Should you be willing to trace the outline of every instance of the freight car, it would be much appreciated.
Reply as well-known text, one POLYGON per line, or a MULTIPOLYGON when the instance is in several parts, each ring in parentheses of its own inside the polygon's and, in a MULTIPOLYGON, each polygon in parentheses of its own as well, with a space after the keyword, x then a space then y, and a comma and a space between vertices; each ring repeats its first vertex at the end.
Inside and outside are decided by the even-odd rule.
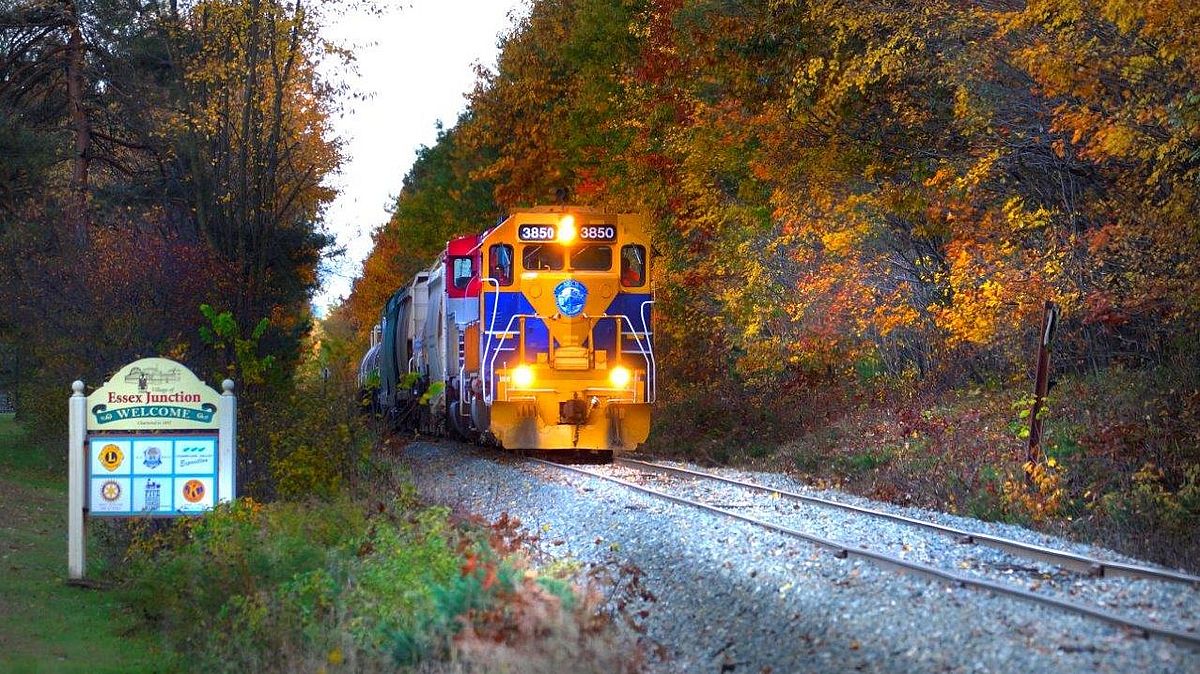
POLYGON ((648 437, 651 405, 656 398, 656 364, 653 334, 653 277, 647 221, 643 215, 609 213, 586 208, 557 206, 519 210, 483 233, 453 238, 430 267, 416 275, 389 298, 359 373, 370 404, 396 427, 449 434, 510 449, 626 451, 634 448, 648 437))

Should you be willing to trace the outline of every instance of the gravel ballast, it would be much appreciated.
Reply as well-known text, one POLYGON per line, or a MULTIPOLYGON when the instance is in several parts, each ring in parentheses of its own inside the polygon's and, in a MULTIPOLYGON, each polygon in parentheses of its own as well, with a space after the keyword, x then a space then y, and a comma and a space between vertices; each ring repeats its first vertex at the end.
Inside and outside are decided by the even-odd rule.
MULTIPOLYGON (((556 556, 613 568, 631 564, 643 572, 643 583, 658 599, 629 610, 646 609, 645 635, 667 655, 651 664, 652 671, 744 672, 853 671, 908 672, 1200 672, 1200 652, 1157 639, 1145 639, 1098 621, 1004 597, 895 573, 855 559, 840 559, 805 542, 632 491, 614 483, 452 443, 407 445, 401 458, 425 500, 494 519, 507 512, 549 543, 543 549, 556 556)), ((912 542, 910 527, 865 516, 805 513, 788 505, 789 527, 814 522, 832 537, 908 547, 924 561, 946 560, 964 570, 1003 574, 1004 561, 991 558, 992 553, 957 545, 952 540, 912 542)), ((1115 604, 1131 611, 1151 597, 1161 619, 1193 621, 1197 591, 1182 585, 1105 578, 1091 599, 1115 604)), ((1068 544, 1023 529, 952 517, 953 525, 1063 547, 1068 544)), ((947 517, 824 491, 821 495, 925 519, 947 517)), ((805 488, 779 476, 738 473, 739 478, 797 492, 805 488)), ((1093 593, 1069 579, 1053 577, 1063 594, 1093 593)), ((749 503, 744 492, 720 497, 741 507, 773 508, 749 503)), ((1120 560, 1116 554, 1076 547, 1078 552, 1120 560)))

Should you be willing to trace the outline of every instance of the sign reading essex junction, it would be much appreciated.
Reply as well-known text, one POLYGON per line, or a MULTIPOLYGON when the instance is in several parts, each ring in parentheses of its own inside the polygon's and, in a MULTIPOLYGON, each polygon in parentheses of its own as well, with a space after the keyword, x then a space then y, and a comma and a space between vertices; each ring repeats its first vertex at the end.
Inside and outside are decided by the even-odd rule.
POLYGON ((86 572, 86 524, 88 517, 166 517, 199 515, 235 498, 237 407, 233 380, 224 380, 221 395, 206 385, 184 365, 165 358, 146 358, 127 364, 89 396, 83 381, 73 381, 69 407, 68 573, 71 580, 82 579, 86 572))
POLYGON ((146 358, 128 364, 103 386, 88 396, 88 413, 87 425, 88 431, 129 430, 176 430, 217 429, 216 411, 220 396, 196 377, 189 369, 171 360, 160 358, 146 358))

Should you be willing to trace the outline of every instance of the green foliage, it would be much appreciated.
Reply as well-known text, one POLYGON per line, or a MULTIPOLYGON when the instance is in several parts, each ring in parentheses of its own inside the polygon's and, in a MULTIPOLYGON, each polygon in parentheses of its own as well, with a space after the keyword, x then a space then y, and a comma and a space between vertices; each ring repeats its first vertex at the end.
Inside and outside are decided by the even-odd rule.
POLYGON ((1200 466, 1190 466, 1179 484, 1173 488, 1167 482, 1165 473, 1152 463, 1147 463, 1132 476, 1130 486, 1124 490, 1105 494, 1099 504, 1108 514, 1130 530, 1142 532, 1143 537, 1152 532, 1155 538, 1168 541, 1185 539, 1193 535, 1196 521, 1200 521, 1200 466))
POLYGON ((260 343, 270 324, 269 319, 264 317, 255 326, 246 338, 241 338, 241 330, 231 311, 216 312, 209 304, 201 304, 198 308, 209 324, 199 327, 200 337, 204 343, 224 354, 226 359, 225 372, 227 376, 235 377, 245 384, 252 385, 263 384, 276 366, 277 357, 273 354, 259 355, 260 343))
MULTIPOLYGON (((556 642, 551 650, 560 659, 600 644, 606 650, 588 654, 609 671, 624 671, 626 656, 585 630, 564 628, 586 617, 569 612, 576 606, 572 591, 560 581, 539 582, 519 557, 497 553, 485 532, 451 526, 445 508, 420 508, 405 498, 365 516, 360 506, 349 502, 261 505, 245 500, 218 508, 202 519, 181 521, 171 529, 141 541, 131 549, 127 599, 155 627, 162 629, 178 656, 169 669, 226 672, 254 671, 269 672, 311 671, 343 663, 359 671, 387 670, 451 658, 461 662, 493 663, 488 654, 458 651, 461 632, 485 630, 495 621, 508 633, 507 616, 529 612, 530 630, 520 647, 537 651, 546 640, 556 642)), ((525 657, 527 665, 555 668, 543 653, 525 657)), ((510 637, 502 648, 519 645, 510 637)))
POLYGON ((431 401, 436 399, 444 393, 445 387, 445 382, 441 381, 437 381, 432 383, 419 399, 419 404, 424 405, 429 405, 431 401))
POLYGON ((416 372, 408 372, 400 379, 399 386, 400 389, 410 389, 420 380, 420 374, 416 372))
POLYGON ((837 464, 838 469, 852 474, 859 473, 867 473, 887 464, 895 458, 895 450, 886 449, 874 450, 854 454, 844 457, 839 457, 837 464))

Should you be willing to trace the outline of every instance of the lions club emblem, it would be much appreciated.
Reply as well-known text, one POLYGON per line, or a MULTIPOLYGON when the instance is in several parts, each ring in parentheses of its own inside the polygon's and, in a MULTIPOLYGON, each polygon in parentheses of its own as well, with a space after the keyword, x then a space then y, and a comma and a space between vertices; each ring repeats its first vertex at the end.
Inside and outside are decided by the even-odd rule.
POLYGON ((124 458, 123 452, 119 446, 114 444, 107 444, 101 450, 99 454, 99 460, 102 466, 110 472, 115 471, 121 464, 124 458))
POLYGON ((587 299, 587 288, 582 284, 572 279, 567 279, 558 284, 554 290, 556 306, 563 315, 569 317, 575 317, 582 313, 587 299))

